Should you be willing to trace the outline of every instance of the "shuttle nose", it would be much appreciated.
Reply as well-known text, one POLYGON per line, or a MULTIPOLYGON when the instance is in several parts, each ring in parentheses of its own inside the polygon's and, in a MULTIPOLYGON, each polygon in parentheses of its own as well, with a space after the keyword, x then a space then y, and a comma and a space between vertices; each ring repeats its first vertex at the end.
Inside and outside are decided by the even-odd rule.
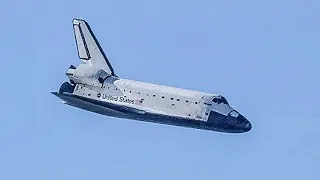
POLYGON ((245 126, 244 127, 244 128, 246 132, 250 131, 252 127, 250 122, 248 121, 247 121, 245 126))
POLYGON ((239 115, 237 119, 238 119, 239 122, 240 120, 239 127, 239 128, 243 130, 245 132, 247 132, 251 130, 252 126, 251 124, 244 116, 240 115, 239 115))
POLYGON ((252 127, 251 123, 242 115, 235 111, 232 111, 226 116, 217 112, 213 111, 211 111, 209 115, 207 123, 211 126, 217 129, 221 129, 219 130, 225 132, 237 133, 241 133, 250 131, 252 127))

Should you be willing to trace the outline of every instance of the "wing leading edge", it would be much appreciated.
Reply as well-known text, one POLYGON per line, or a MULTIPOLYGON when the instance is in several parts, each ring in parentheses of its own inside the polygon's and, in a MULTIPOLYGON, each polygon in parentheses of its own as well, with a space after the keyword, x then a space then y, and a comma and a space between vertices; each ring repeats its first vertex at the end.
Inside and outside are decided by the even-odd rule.
POLYGON ((73 19, 73 25, 75 38, 79 57, 82 60, 86 63, 96 67, 102 69, 108 73, 109 74, 115 76, 114 70, 113 69, 109 61, 99 43, 89 25, 85 20, 77 19, 73 19))

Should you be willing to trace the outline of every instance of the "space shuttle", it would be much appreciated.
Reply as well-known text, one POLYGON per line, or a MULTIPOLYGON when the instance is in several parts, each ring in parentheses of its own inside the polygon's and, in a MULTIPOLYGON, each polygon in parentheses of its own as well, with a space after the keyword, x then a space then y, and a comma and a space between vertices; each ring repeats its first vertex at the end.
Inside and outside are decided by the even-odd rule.
POLYGON ((112 66, 89 25, 85 20, 77 19, 73 19, 73 28, 79 57, 82 62, 78 67, 71 65, 65 74, 69 80, 63 83, 58 92, 51 92, 56 96, 61 99, 63 103, 71 106, 103 115, 126 119, 191 128, 229 133, 243 133, 251 130, 251 123, 242 115, 230 106, 227 100, 221 95, 190 90, 167 86, 132 80, 121 78, 116 74, 112 66))

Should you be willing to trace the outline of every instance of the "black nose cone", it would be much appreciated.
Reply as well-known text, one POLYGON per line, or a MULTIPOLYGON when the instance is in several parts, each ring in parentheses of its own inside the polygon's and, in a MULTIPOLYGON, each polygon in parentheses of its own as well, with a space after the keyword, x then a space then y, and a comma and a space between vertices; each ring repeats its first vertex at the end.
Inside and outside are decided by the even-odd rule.
POLYGON ((252 126, 251 124, 244 116, 240 115, 236 118, 238 122, 237 125, 238 129, 244 132, 247 132, 251 130, 252 126))
POLYGON ((250 122, 248 121, 247 121, 243 129, 244 129, 245 132, 247 132, 251 130, 252 128, 252 126, 250 122))
POLYGON ((207 123, 209 124, 207 125, 219 131, 233 133, 242 133, 250 131, 252 127, 251 124, 245 117, 238 113, 235 115, 231 113, 230 112, 227 116, 216 112, 215 111, 211 111, 209 115, 207 123))

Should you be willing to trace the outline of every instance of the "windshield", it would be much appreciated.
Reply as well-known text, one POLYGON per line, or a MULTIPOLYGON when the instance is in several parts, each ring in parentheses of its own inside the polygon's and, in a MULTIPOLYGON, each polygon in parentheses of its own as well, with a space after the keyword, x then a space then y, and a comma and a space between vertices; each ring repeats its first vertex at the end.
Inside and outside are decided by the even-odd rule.
POLYGON ((222 103, 225 104, 229 105, 226 99, 222 96, 218 96, 216 97, 212 100, 212 101, 218 104, 222 103))

